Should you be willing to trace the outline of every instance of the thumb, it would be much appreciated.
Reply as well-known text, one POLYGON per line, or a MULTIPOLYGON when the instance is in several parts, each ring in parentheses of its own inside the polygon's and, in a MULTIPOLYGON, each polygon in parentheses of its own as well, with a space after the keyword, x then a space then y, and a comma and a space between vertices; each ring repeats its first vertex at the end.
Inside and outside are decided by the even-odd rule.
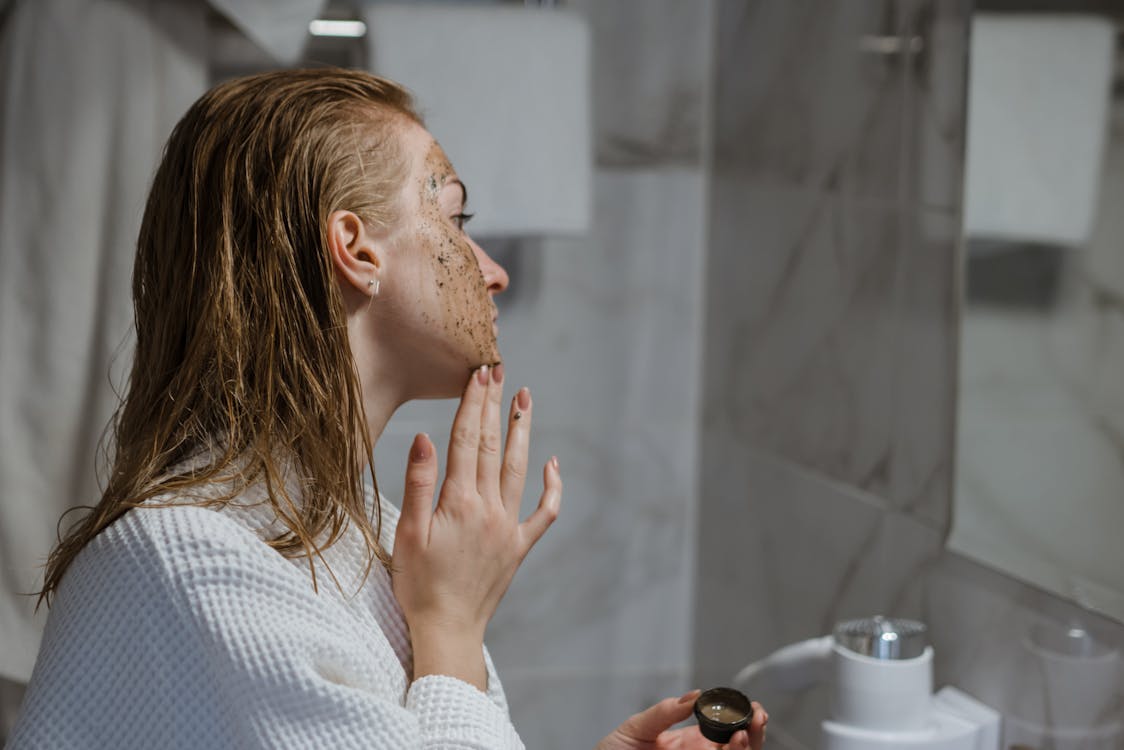
POLYGON ((653 741, 662 733, 675 724, 688 718, 692 714, 694 701, 699 695, 699 690, 694 690, 678 698, 667 698, 639 713, 633 715, 622 724, 618 731, 631 739, 647 742, 653 741))

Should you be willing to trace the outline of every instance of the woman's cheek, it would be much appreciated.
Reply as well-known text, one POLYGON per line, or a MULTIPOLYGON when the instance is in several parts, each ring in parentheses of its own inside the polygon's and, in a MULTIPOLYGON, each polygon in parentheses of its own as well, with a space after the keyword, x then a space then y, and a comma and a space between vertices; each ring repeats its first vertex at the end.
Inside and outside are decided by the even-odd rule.
POLYGON ((443 324, 448 335, 455 339, 470 344, 474 361, 469 363, 473 367, 498 361, 498 351, 492 324, 491 303, 483 277, 471 247, 459 237, 450 235, 444 238, 433 260, 438 296, 442 309, 443 324))

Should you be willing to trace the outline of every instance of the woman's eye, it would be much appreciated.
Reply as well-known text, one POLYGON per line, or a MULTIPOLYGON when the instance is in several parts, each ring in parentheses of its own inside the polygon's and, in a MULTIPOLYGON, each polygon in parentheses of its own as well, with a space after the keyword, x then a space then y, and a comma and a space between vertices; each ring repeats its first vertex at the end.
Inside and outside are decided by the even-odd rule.
POLYGON ((461 212, 453 216, 454 221, 458 229, 463 230, 465 225, 473 218, 474 214, 465 213, 461 212))

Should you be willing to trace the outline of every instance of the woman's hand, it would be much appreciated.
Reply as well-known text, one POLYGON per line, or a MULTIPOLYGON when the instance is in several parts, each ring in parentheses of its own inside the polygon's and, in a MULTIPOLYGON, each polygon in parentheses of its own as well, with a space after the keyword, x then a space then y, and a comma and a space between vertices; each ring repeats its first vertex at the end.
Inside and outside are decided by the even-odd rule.
POLYGON ((696 725, 678 729, 669 729, 675 724, 692 716, 694 702, 700 693, 696 690, 678 698, 668 698, 641 712, 632 716, 598 744, 596 750, 712 750, 723 747, 729 750, 761 750, 764 744, 768 714, 758 702, 752 702, 754 713, 747 731, 737 732, 727 745, 719 745, 704 738, 696 725))
POLYGON ((437 505, 432 507, 439 468, 433 444, 423 433, 415 437, 406 472, 405 489, 392 557, 392 585, 409 627, 414 654, 414 679, 429 674, 450 674, 486 690, 486 675, 482 651, 484 631, 523 558, 557 517, 562 489, 558 463, 553 457, 544 468, 544 490, 536 511, 520 524, 519 515, 528 458, 531 407, 530 392, 521 388, 511 405, 506 445, 501 452, 500 416, 503 379, 502 364, 494 368, 482 367, 470 377, 452 427, 447 468, 437 505))

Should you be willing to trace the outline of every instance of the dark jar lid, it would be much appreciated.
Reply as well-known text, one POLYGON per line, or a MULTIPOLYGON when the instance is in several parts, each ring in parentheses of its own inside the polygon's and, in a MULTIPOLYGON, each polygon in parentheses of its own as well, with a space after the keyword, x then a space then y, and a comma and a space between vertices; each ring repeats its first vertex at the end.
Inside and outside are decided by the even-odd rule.
POLYGON ((705 738, 713 742, 724 744, 728 742, 736 732, 747 728, 753 716, 753 710, 750 699, 740 691, 730 688, 720 687, 703 691, 694 704, 694 714, 701 732, 705 738))

